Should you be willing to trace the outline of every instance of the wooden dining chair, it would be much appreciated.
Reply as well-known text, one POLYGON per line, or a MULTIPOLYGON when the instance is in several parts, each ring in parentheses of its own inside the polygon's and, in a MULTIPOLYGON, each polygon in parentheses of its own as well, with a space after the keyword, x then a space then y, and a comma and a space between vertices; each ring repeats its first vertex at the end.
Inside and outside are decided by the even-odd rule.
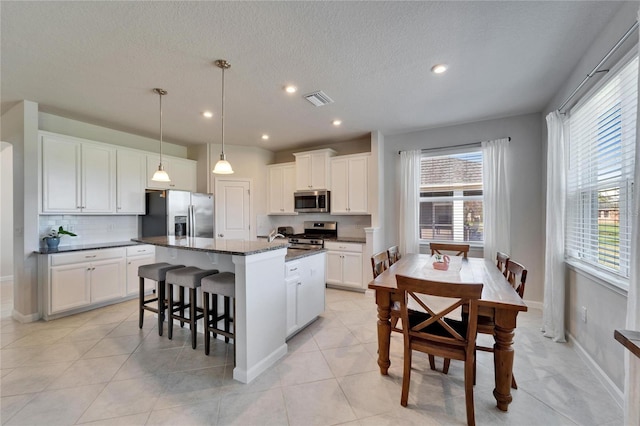
MULTIPOLYGON (((527 269, 521 264, 508 258, 505 267, 504 274, 508 281, 521 298, 523 298, 527 274, 527 269)), ((477 329, 478 333, 483 334, 494 335, 495 324, 495 320, 493 316, 480 315, 478 318, 478 325, 477 329)), ((487 352, 494 352, 494 348, 485 346, 477 345, 475 349, 487 352)), ((513 389, 517 389, 517 383, 512 373, 512 381, 511 386, 513 389)))
POLYGON ((506 264, 509 259, 509 255, 505 253, 499 251, 497 252, 496 261, 497 261, 496 265, 506 278, 506 274, 507 276, 506 264))
POLYGON ((372 255, 371 259, 373 278, 375 278, 383 272, 388 269, 389 265, 389 259, 388 255, 386 251, 383 251, 372 255))
POLYGON ((477 304, 482 292, 483 284, 455 284, 431 281, 396 275, 397 287, 402 293, 400 312, 403 323, 408 326, 403 327, 404 343, 404 363, 401 402, 401 406, 407 406, 412 362, 412 352, 416 350, 430 355, 464 361, 464 378, 467 424, 475 425, 473 394, 475 347, 477 328, 477 304), (463 306, 467 307, 469 315, 461 321, 446 318, 445 315, 463 306), (424 310, 423 315, 410 314, 408 307, 409 298, 424 310), (437 309, 430 305, 425 296, 437 296, 439 301, 437 309), (448 305, 442 309, 444 299, 448 305))
POLYGON ((431 255, 438 254, 449 254, 443 252, 449 252, 456 253, 455 256, 463 256, 466 260, 470 248, 469 244, 460 244, 438 243, 430 243, 431 255))
MULTIPOLYGON (((371 257, 372 271, 374 279, 390 267, 390 261, 387 251, 383 251, 375 254, 371 257)), ((391 330, 397 332, 402 333, 402 329, 397 326, 400 316, 399 307, 391 306, 390 315, 391 330)))
POLYGON ((389 266, 390 266, 397 262, 401 257, 398 246, 397 245, 391 247, 387 249, 387 253, 389 260, 389 266))

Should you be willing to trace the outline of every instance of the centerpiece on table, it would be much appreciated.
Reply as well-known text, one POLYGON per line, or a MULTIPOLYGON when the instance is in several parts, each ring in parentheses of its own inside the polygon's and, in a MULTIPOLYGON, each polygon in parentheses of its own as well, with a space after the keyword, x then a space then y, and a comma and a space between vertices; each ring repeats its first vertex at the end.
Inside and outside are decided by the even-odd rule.
POLYGON ((62 225, 57 229, 52 229, 43 239, 46 243, 48 249, 57 249, 62 235, 66 235, 74 237, 78 235, 74 233, 66 230, 65 231, 62 225))
POLYGON ((448 255, 434 254, 433 259, 434 260, 432 265, 434 269, 440 270, 444 270, 445 271, 449 269, 450 258, 448 255))

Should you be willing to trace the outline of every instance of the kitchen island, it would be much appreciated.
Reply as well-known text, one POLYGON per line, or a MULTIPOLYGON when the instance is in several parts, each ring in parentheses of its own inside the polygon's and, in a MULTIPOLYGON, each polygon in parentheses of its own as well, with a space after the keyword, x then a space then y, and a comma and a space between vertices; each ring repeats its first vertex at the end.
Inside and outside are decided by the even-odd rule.
POLYGON ((287 240, 263 241, 221 240, 193 237, 150 237, 136 239, 132 241, 156 246, 156 262, 165 262, 235 273, 236 283, 236 293, 234 322, 236 362, 232 378, 244 383, 249 383, 287 353, 286 335, 287 329, 287 293, 285 283, 285 259, 288 244, 287 240))

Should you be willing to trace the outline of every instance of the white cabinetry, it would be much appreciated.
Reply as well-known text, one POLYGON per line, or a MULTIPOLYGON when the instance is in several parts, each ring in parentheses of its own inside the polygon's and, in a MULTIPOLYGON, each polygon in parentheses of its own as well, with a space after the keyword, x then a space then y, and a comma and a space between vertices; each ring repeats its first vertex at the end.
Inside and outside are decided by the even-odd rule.
POLYGON ((268 214, 273 215, 292 215, 297 214, 294 210, 294 197, 296 173, 296 167, 295 163, 283 163, 285 164, 270 165, 268 166, 269 208, 268 214))
POLYGON ((297 153, 294 153, 296 166, 296 190, 321 189, 331 189, 330 174, 329 175, 330 165, 330 158, 335 155, 335 151, 331 149, 324 149, 320 150, 297 153))
POLYGON ((332 184, 331 193, 331 214, 368 214, 368 163, 369 155, 354 155, 335 157, 331 159, 331 180, 332 184))
POLYGON ((145 214, 145 194, 146 172, 146 156, 143 152, 117 148, 117 157, 116 188, 117 199, 116 202, 116 213, 121 214, 145 214))
POLYGON ((197 162, 192 160, 173 157, 162 156, 162 161, 164 169, 170 177, 171 182, 157 182, 152 180, 153 175, 158 168, 160 161, 159 155, 147 154, 147 188, 156 189, 174 189, 196 192, 196 176, 197 162))
POLYGON ((112 248, 110 249, 84 251, 56 254, 46 256, 47 261, 41 265, 41 274, 47 277, 43 283, 43 313, 46 320, 51 315, 108 301, 123 298, 125 291, 125 248, 112 248))
POLYGON ((363 290, 363 257, 362 253, 363 249, 363 245, 358 243, 353 243, 331 242, 325 241, 325 248, 327 249, 326 276, 326 284, 341 287, 345 287, 353 289, 363 290))
POLYGON ((116 202, 116 149, 108 145, 93 143, 75 138, 46 133, 41 133, 42 171, 42 213, 88 213, 95 214, 114 213, 116 202))
POLYGON ((325 301, 325 253, 320 253, 285 263, 286 270, 285 274, 287 297, 286 333, 287 337, 300 330, 311 322, 324 311, 325 301))
MULTIPOLYGON (((134 246, 126 247, 127 262, 126 269, 126 294, 127 296, 139 294, 139 285, 138 268, 143 265, 155 263, 155 247, 151 245, 138 245, 134 246)), ((155 288, 155 282, 145 279, 145 292, 149 292, 155 288)))

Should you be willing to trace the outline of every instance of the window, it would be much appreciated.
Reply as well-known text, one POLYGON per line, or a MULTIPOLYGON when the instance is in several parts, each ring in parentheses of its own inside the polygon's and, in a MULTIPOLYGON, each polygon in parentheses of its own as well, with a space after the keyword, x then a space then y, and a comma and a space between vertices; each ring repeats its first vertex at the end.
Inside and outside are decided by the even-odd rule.
POLYGON ((634 162, 636 135, 638 82, 638 55, 610 72, 606 81, 570 112, 568 123, 569 169, 567 176, 567 205, 566 256, 623 278, 629 278, 629 268, 634 162))
POLYGON ((420 239, 430 241, 469 242, 483 242, 483 198, 482 175, 482 153, 479 149, 474 151, 449 155, 432 156, 426 153, 421 158, 420 208, 420 239))

